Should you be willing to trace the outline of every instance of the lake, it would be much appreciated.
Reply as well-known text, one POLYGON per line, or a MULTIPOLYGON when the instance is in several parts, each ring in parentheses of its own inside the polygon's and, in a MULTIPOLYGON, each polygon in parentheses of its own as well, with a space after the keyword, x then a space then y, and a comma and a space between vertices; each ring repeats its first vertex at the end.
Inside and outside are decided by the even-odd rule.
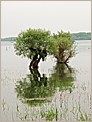
POLYGON ((78 121, 91 121, 91 40, 84 40, 80 41, 76 41, 77 45, 77 49, 76 47, 77 52, 76 56, 71 59, 68 65, 69 66, 63 65, 58 65, 53 57, 54 56, 48 56, 45 62, 40 61, 39 68, 38 70, 29 70, 30 59, 24 58, 20 56, 15 55, 13 43, 9 42, 1 42, 1 113, 2 111, 1 118, 1 122, 32 122, 59 121, 57 122, 64 121, 69 121, 73 122, 78 121))

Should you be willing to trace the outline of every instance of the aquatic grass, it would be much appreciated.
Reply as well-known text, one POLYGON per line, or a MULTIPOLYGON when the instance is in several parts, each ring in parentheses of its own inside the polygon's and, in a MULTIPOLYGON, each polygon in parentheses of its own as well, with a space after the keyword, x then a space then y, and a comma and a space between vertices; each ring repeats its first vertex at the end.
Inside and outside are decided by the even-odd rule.
POLYGON ((46 120, 47 122, 47 120, 52 121, 54 119, 55 115, 54 111, 52 109, 48 111, 45 116, 46 120))
POLYGON ((58 112, 57 108, 55 109, 50 109, 46 111, 43 111, 43 110, 40 112, 41 116, 41 118, 43 118, 47 121, 53 121, 55 119, 57 122, 58 120, 58 112))
POLYGON ((41 118, 44 118, 46 113, 43 111, 41 111, 40 114, 41 114, 41 118))
POLYGON ((81 113, 80 117, 80 121, 87 121, 85 122, 90 121, 91 121, 91 120, 90 116, 85 113, 83 114, 81 113))

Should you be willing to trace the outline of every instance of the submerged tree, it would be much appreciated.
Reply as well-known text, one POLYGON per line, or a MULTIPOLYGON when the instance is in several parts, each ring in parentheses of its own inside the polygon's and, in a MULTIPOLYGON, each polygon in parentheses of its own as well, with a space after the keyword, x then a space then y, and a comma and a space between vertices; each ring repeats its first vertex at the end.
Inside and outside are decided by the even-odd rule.
POLYGON ((69 33, 65 32, 61 31, 61 32, 56 33, 58 34, 53 34, 51 41, 52 39, 51 43, 52 43, 50 46, 50 50, 51 54, 53 54, 55 58, 56 58, 58 63, 68 63, 69 59, 74 56, 75 56, 76 52, 75 50, 76 46, 75 47, 75 42, 72 38, 71 34, 68 32, 69 33))
POLYGON ((20 33, 16 39, 15 47, 15 51, 17 55, 22 55, 31 59, 30 67, 37 68, 38 66, 38 64, 42 58, 43 62, 46 56, 47 56, 48 42, 50 36, 50 32, 48 31, 43 30, 39 29, 30 29, 32 28, 28 29, 27 31, 23 32, 20 33))
POLYGON ((17 55, 22 55, 27 57, 31 59, 30 68, 33 67, 33 68, 37 68, 39 63, 42 58, 43 62, 44 60, 47 55, 47 54, 51 54, 52 55, 56 58, 57 58, 57 62, 60 63, 68 63, 69 59, 75 55, 76 54, 75 47, 75 43, 71 36, 71 35, 68 31, 68 33, 62 31, 57 33, 58 34, 55 34, 51 35, 50 31, 47 31, 39 29, 31 29, 31 28, 24 32, 21 32, 16 39, 15 47, 15 51, 17 55))

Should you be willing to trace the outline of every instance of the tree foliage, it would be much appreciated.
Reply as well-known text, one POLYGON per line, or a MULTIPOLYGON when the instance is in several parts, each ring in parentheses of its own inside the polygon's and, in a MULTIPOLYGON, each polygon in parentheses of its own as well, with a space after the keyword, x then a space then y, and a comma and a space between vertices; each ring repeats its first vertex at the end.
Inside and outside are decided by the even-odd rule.
POLYGON ((51 52, 50 50, 51 54, 52 54, 56 57, 54 58, 57 58, 57 62, 60 63, 67 63, 71 57, 72 57, 76 54, 75 51, 76 53, 75 48, 76 48, 74 40, 72 38, 70 33, 68 32, 69 33, 65 32, 61 31, 61 32, 56 33, 58 34, 53 34, 52 38, 51 41, 52 39, 51 43, 52 43, 50 47, 51 52))
POLYGON ((27 31, 23 32, 20 33, 16 39, 15 48, 16 54, 18 55, 22 55, 31 59, 32 59, 31 64, 29 65, 36 67, 38 64, 41 58, 43 61, 47 55, 48 43, 48 42, 50 35, 50 31, 47 31, 39 29, 30 29, 32 28, 28 29, 27 31))
POLYGON ((47 31, 39 29, 31 29, 31 28, 24 32, 21 32, 16 39, 15 48, 15 49, 17 55, 22 55, 27 57, 31 59, 30 67, 37 68, 38 66, 38 64, 42 58, 43 62, 44 60, 48 53, 49 54, 54 55, 55 58, 57 58, 57 62, 60 63, 67 63, 69 59, 75 55, 75 51, 74 40, 72 38, 70 33, 64 32, 63 31, 59 32, 56 34, 51 35, 50 31, 47 31))

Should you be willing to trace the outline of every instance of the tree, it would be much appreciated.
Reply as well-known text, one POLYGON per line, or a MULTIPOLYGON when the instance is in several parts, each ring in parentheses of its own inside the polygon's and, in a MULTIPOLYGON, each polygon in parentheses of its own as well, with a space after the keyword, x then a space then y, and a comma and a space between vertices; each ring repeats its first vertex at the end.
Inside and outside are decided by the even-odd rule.
POLYGON ((61 31, 61 32, 56 33, 58 34, 52 34, 54 35, 50 38, 52 38, 50 42, 51 43, 49 48, 51 49, 49 49, 51 54, 53 54, 55 58, 56 58, 58 63, 68 63, 69 59, 75 55, 76 53, 75 48, 76 48, 74 40, 72 38, 70 33, 68 32, 69 33, 65 32, 61 31))
POLYGON ((16 42, 14 48, 15 46, 15 51, 17 55, 24 55, 22 56, 27 57, 31 59, 30 67, 37 68, 38 66, 38 64, 42 58, 43 62, 46 56, 47 56, 48 42, 50 35, 50 31, 47 31, 39 29, 30 29, 32 28, 28 29, 27 31, 23 32, 20 33, 16 39, 16 42))
POLYGON ((55 34, 51 35, 50 31, 47 31, 39 29, 31 29, 31 28, 24 32, 21 32, 16 39, 15 48, 16 54, 18 55, 22 55, 27 57, 31 59, 30 67, 31 69, 31 67, 36 68, 38 67, 38 64, 42 58, 43 62, 44 60, 48 53, 49 54, 54 55, 55 58, 57 58, 57 62, 60 63, 67 63, 71 57, 72 57, 76 54, 75 47, 76 47, 75 44, 74 40, 72 38, 70 33, 69 32, 67 33, 62 31, 57 33, 58 34, 55 34))

